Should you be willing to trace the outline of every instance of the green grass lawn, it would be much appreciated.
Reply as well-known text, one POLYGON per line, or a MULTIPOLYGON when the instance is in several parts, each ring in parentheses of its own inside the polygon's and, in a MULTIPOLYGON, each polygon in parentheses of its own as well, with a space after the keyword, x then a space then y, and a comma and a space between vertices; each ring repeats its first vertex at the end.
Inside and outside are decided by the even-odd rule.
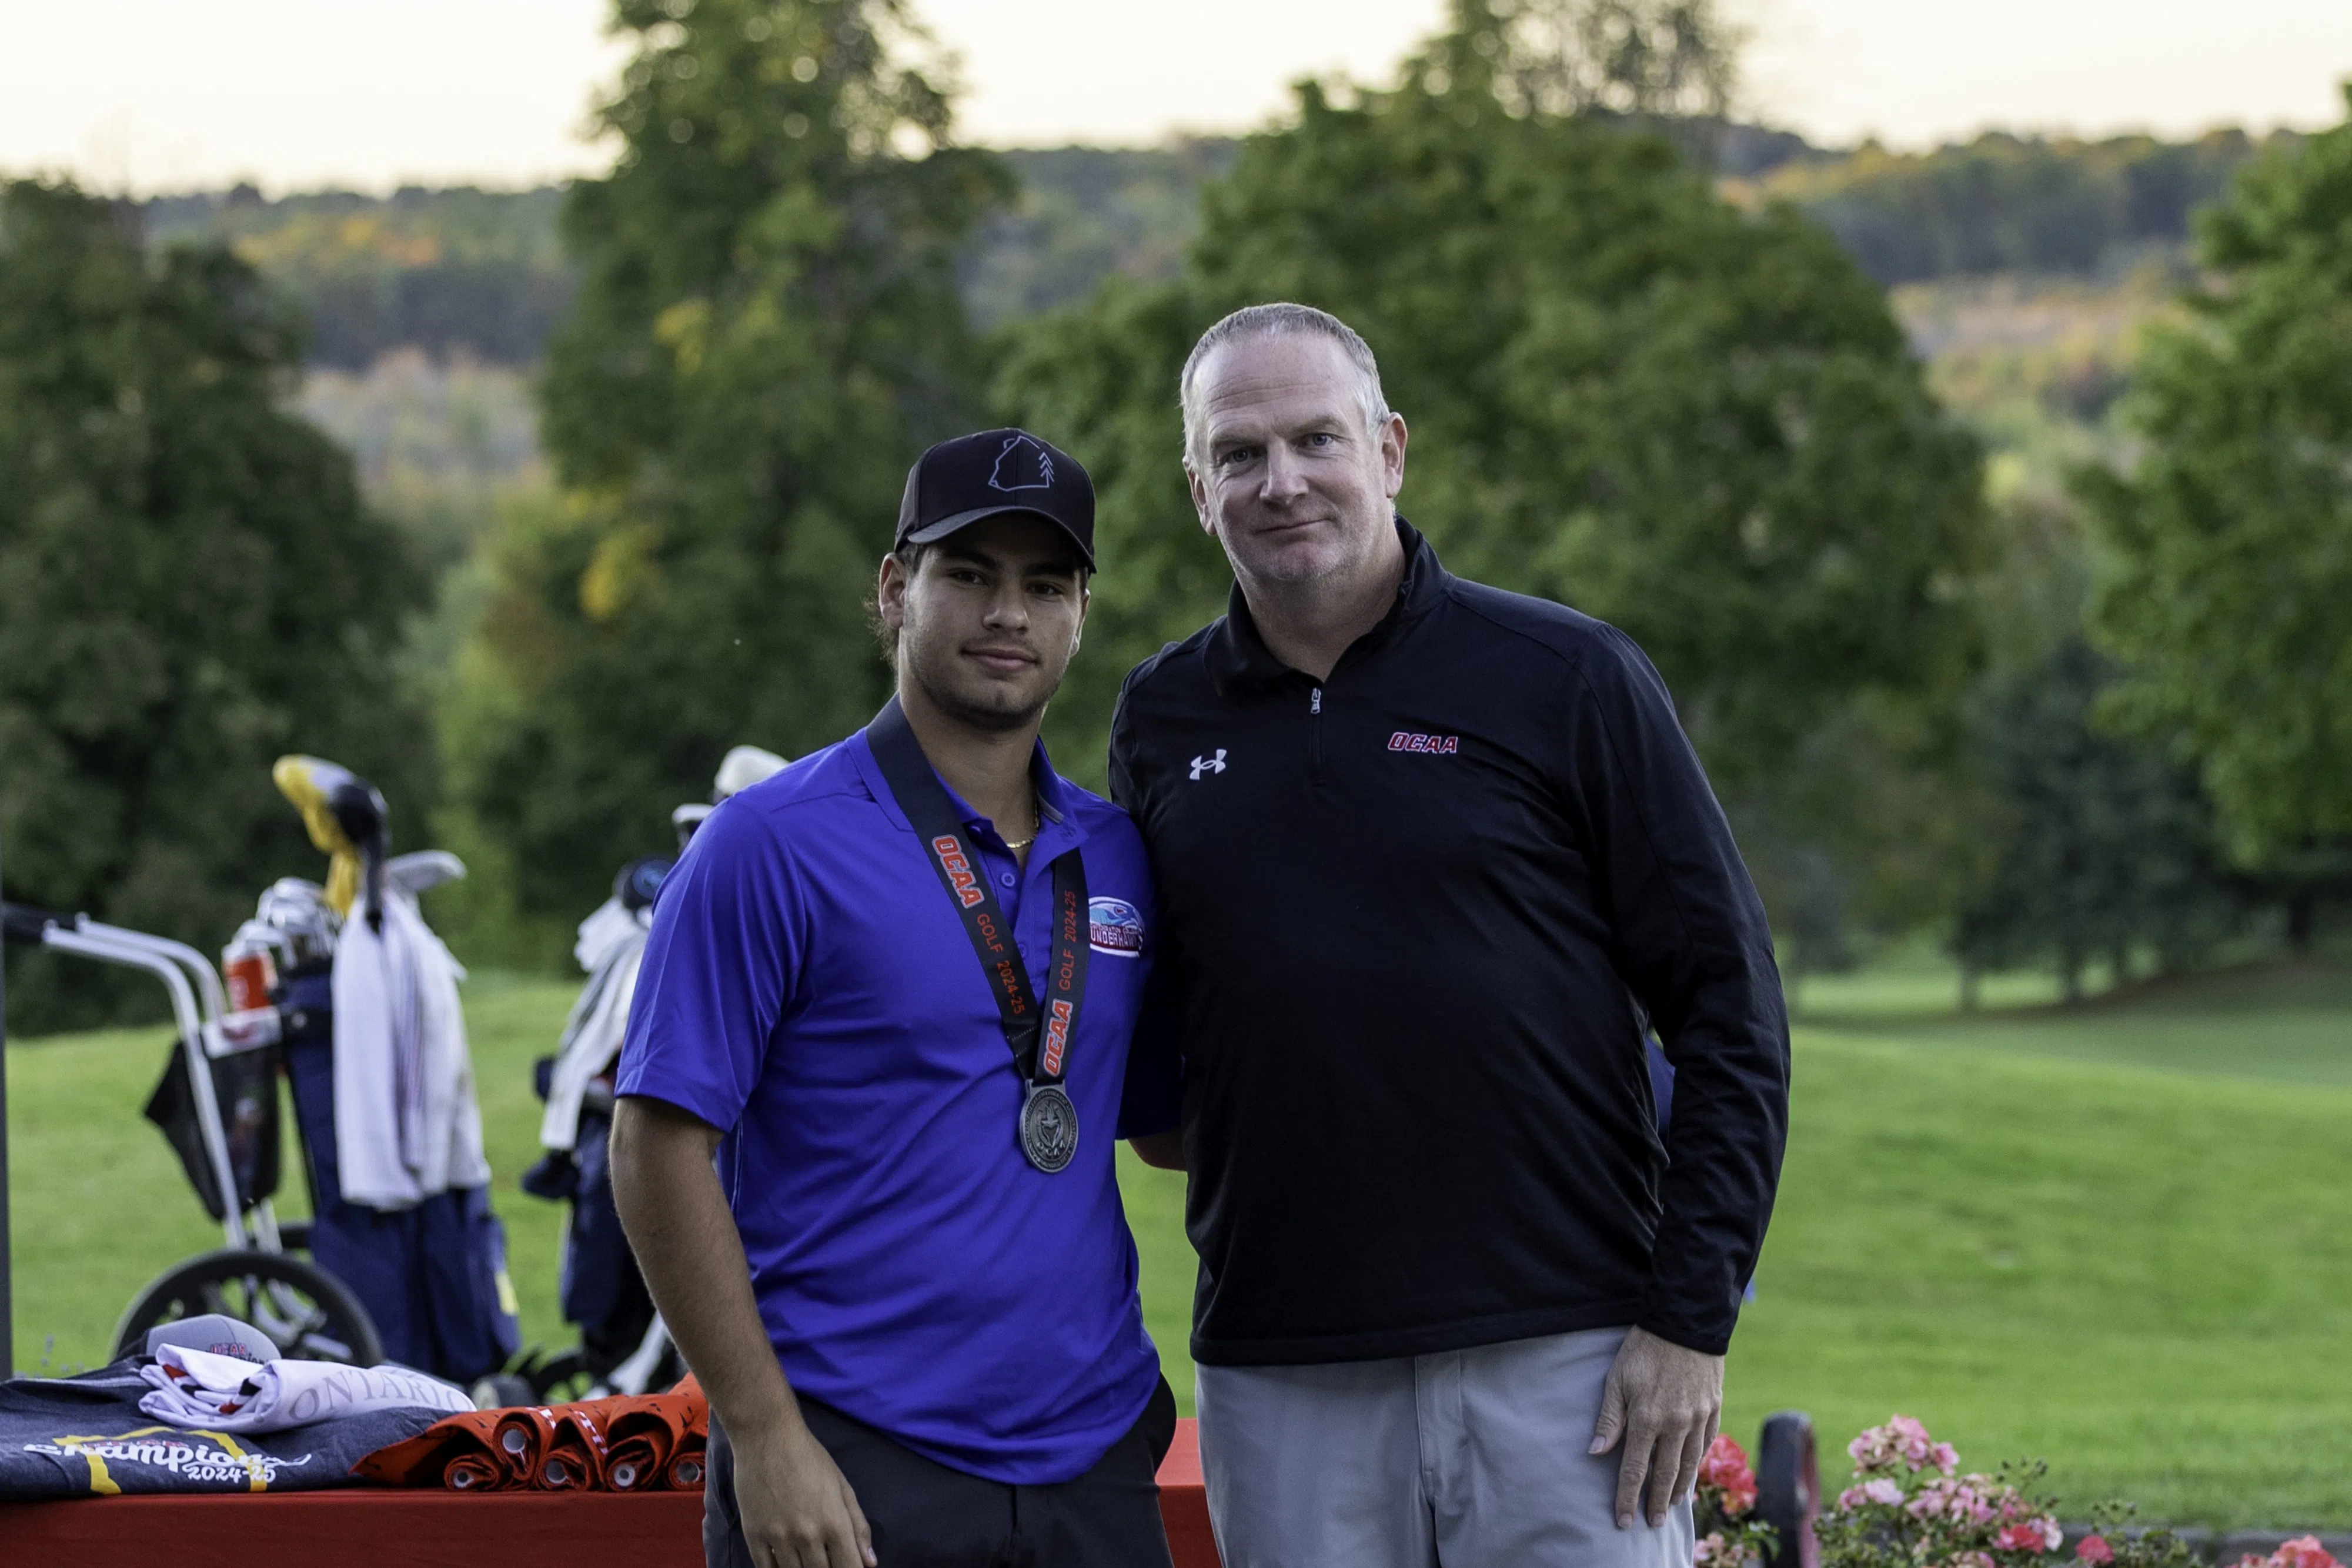
MULTIPOLYGON (((15 1261, 15 1358, 18 1368, 82 1366, 103 1361, 118 1317, 142 1286, 171 1261, 223 1244, 160 1134, 140 1113, 167 1059, 168 1030, 111 1031, 37 1042, 12 1040, 7 1058, 12 1227, 15 1261)), ((552 1048, 575 986, 488 974, 467 983, 465 995, 497 1207, 507 1225, 510 1271, 520 1298, 526 1336, 555 1347, 573 1340, 555 1305, 562 1209, 520 1193, 514 1179, 538 1155, 539 1105, 530 1091, 530 1061, 552 1048)), ((304 1184, 289 1144, 278 1207, 282 1219, 308 1212, 304 1184)))
MULTIPOLYGON (((1897 1409, 1924 1418, 1974 1466, 2041 1456, 2070 1515, 2109 1495, 2137 1499, 2148 1517, 2201 1524, 2337 1526, 2352 1518, 2352 975, 2317 968, 2227 975, 2111 996, 2070 1011, 2027 1004, 1964 1017, 1950 1011, 1950 980, 1919 969, 1813 982, 1799 1032, 1794 1128, 1779 1213, 1729 1364, 1727 1427, 1746 1440, 1770 1409, 1811 1412, 1834 1472, 1851 1432, 1897 1409)), ((132 1032, 19 1045, 9 1052, 19 1365, 95 1361, 121 1305, 164 1262, 217 1241, 159 1137, 137 1114, 163 1060, 162 1035, 132 1032)), ((560 1211, 513 1188, 536 1147, 529 1061, 551 1048, 572 988, 483 975, 467 988, 479 1089, 528 1335, 555 1345, 569 1340, 553 1307, 560 1211)), ((1122 1155, 1121 1176, 1141 1256, 1146 1319, 1187 1410, 1191 1255, 1181 1231, 1182 1180, 1122 1155)), ((1988 989, 1988 998, 2037 1004, 2047 993, 2024 981, 1988 989)))

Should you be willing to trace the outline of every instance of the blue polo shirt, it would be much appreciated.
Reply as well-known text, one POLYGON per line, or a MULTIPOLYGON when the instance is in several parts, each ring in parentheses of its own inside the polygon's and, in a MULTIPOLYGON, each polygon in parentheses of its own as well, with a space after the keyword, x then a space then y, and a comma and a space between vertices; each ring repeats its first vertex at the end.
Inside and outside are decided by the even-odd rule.
POLYGON ((1159 1359, 1139 1319, 1137 1258, 1115 1181, 1115 1138, 1175 1127, 1181 1088, 1172 1059, 1131 1057, 1157 919, 1141 838, 1124 811, 1055 776, 1038 750, 1040 830, 1023 873, 992 825, 956 799, 1034 981, 1051 963, 1051 861, 1082 845, 1093 920, 1090 961, 1065 1086, 1076 1105, 1081 1134, 1072 1164, 1050 1176, 1025 1163, 1014 1135, 1023 1091, 984 973, 954 908, 860 732, 731 798, 703 824, 660 892, 622 1054, 616 1092, 662 1099, 727 1132, 717 1157, 768 1333, 793 1387, 957 1469, 1012 1485, 1052 1484, 1082 1475, 1135 1424, 1156 1385, 1159 1359))

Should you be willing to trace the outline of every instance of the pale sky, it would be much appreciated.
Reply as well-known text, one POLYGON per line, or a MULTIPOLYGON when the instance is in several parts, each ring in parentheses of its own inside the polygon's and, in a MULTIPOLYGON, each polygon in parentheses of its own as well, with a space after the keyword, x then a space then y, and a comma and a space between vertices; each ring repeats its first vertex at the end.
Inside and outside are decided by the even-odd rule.
MULTIPOLYGON (((610 152, 579 140, 590 98, 623 58, 604 33, 601 0, 0 0, 0 172, 67 171, 104 190, 213 188, 249 177, 272 193, 336 184, 379 191, 404 183, 517 185, 601 167, 610 152)), ((2352 0, 1725 0, 1755 31, 1748 63, 1748 114, 1837 145, 1874 134, 1895 147, 1922 147, 1993 126, 2049 131, 2189 133, 2218 124, 2323 126, 2343 118, 2337 81, 2352 73, 2352 0)), ((1336 72, 1378 82, 1444 15, 1441 0, 916 0, 918 12, 961 58, 968 88, 960 120, 965 139, 1003 145, 1152 142, 1177 130, 1245 130, 1281 111, 1292 78, 1336 72)))

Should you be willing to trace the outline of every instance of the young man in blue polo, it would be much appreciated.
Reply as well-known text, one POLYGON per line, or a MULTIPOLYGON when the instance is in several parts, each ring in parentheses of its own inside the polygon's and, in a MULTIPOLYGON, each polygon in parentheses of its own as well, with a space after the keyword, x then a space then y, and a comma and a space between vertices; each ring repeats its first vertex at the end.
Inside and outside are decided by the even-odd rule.
POLYGON ((1114 1179, 1113 1140, 1177 1124, 1176 1064, 1129 1060, 1156 915, 1143 844, 1125 813, 1057 777, 1036 739, 1040 718, 1079 642, 1092 559, 1093 486, 1075 460, 1026 433, 1001 429, 933 446, 910 472, 893 551, 880 565, 877 608, 897 666, 897 695, 868 727, 731 798, 702 828, 660 893, 622 1058, 611 1149, 616 1200, 657 1305, 713 1404, 704 1543, 713 1568, 1034 1564, 1038 1568, 1115 1568, 1169 1563, 1153 1477, 1174 1413, 1139 1312, 1136 1256, 1114 1179))

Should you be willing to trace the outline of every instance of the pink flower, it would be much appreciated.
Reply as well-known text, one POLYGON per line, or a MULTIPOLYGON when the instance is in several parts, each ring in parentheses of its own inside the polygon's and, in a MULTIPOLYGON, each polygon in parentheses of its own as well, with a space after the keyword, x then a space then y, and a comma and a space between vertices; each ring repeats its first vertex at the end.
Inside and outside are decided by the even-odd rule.
POLYGON ((1895 1440, 1900 1456, 1915 1469, 1925 1468, 1933 1446, 1933 1441, 1924 1424, 1914 1418, 1898 1415, 1891 1417, 1886 1429, 1895 1440))
POLYGON ((1950 1476, 1956 1472, 1958 1458, 1957 1451, 1951 1443, 1939 1441, 1932 1445, 1928 1456, 1930 1463, 1944 1475, 1950 1476))
POLYGON ((1957 1479, 1939 1479, 1927 1484, 1911 1500, 1906 1511, 1920 1521, 1945 1519, 1956 1523, 1989 1524, 1997 1517, 1994 1502, 1988 1498, 2000 1496, 2002 1490, 1983 1475, 1972 1475, 1957 1479))
POLYGON ((1718 1433, 1700 1465, 1699 1486, 1712 1490, 1725 1516, 1735 1519, 1749 1511, 1757 1499, 1757 1482, 1742 1448, 1727 1435, 1718 1433))
POLYGON ((2043 1517, 2010 1524, 2004 1527, 1996 1537, 1995 1545, 2000 1550, 2038 1552, 2054 1552, 2063 1541, 2061 1530, 2055 1520, 2043 1517))
POLYGON ((1898 1460, 1914 1471, 1935 1466, 1948 1470, 1958 1460, 1948 1446, 1936 1443, 1921 1421, 1896 1413, 1882 1427, 1866 1429, 1849 1445, 1848 1452, 1859 1470, 1864 1473, 1892 1469, 1898 1460))
POLYGON ((1729 1545, 1720 1532, 1712 1532, 1696 1542, 1694 1552, 1694 1563, 1702 1564, 1721 1563, 1729 1545))
POLYGON ((2084 1537, 2076 1546, 2076 1556, 2081 1562, 2096 1566, 2112 1563, 2115 1554, 2112 1548, 2101 1535, 2093 1534, 2084 1537))
POLYGON ((1849 1511, 1866 1503, 1892 1506, 1902 1504, 1904 1495, 1899 1486, 1891 1479, 1880 1477, 1849 1488, 1839 1495, 1836 1505, 1841 1511, 1849 1511))
POLYGON ((2343 1568, 2315 1536, 2307 1535, 2285 1542, 2273 1555, 2270 1562, 2273 1568, 2343 1568))

